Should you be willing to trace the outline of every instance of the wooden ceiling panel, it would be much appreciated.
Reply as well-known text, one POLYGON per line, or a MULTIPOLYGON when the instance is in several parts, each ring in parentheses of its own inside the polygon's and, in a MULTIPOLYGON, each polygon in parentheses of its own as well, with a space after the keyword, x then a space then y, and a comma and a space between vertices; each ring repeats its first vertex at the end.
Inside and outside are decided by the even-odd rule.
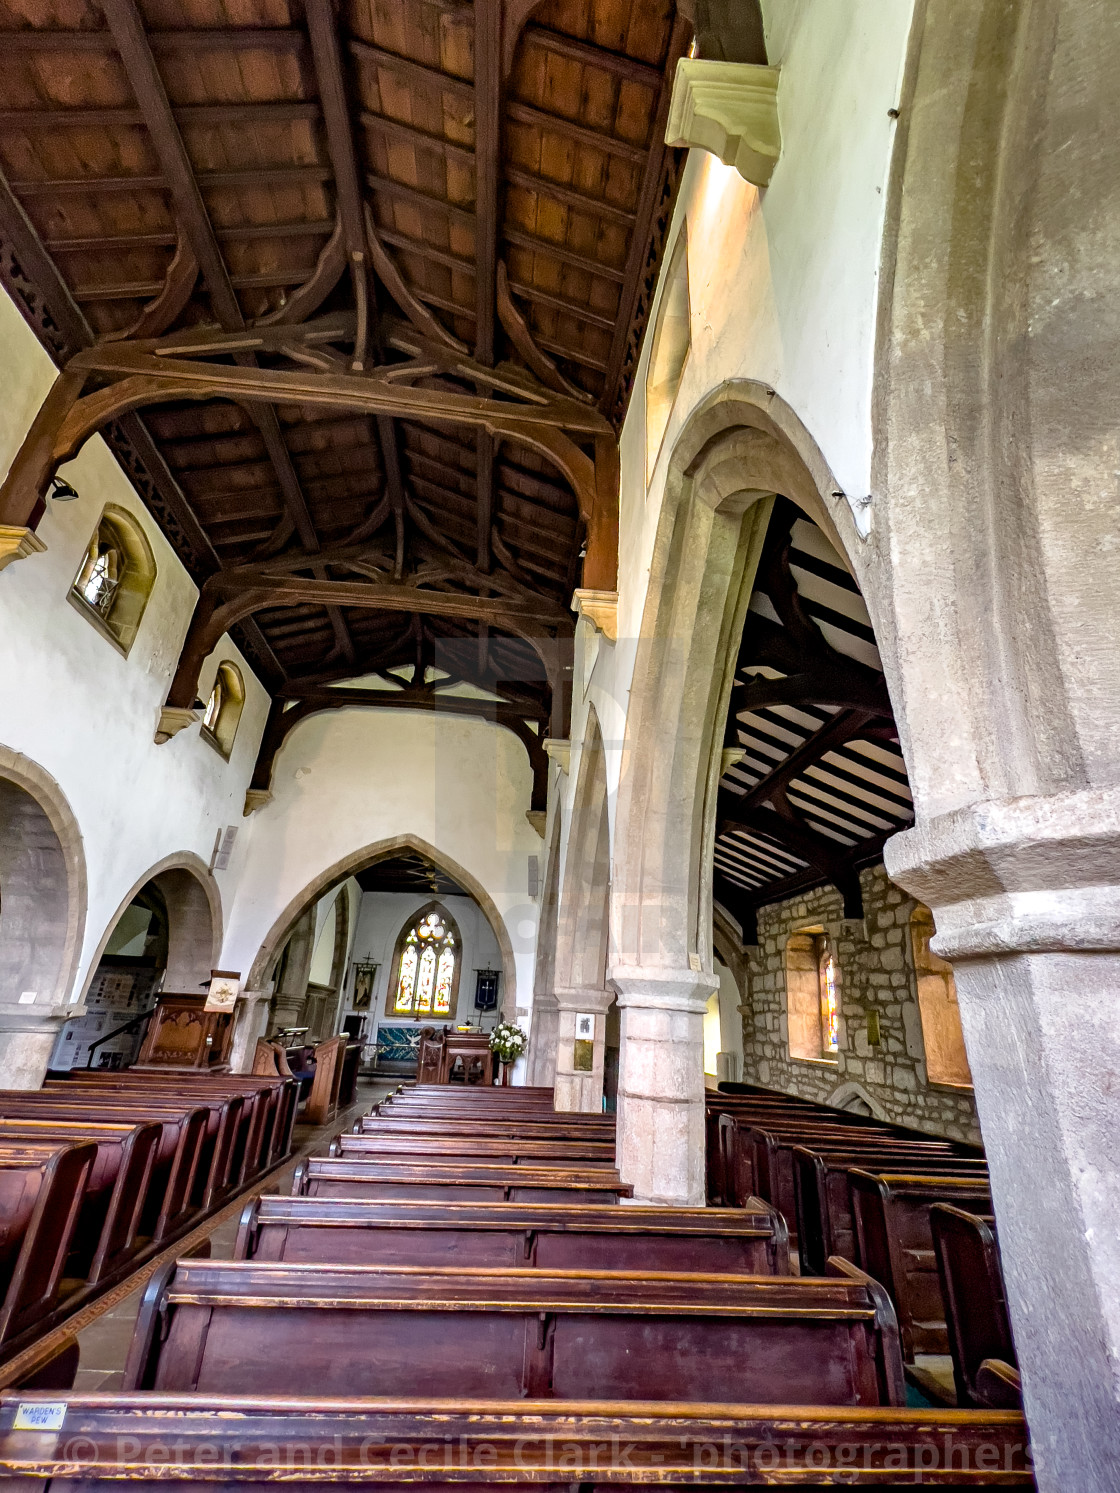
MULTIPOLYGON (((681 30, 671 3, 619 0, 546 0, 521 33, 507 81, 475 63, 475 30, 498 0, 344 0, 334 9, 311 0, 0 0, 0 166, 50 258, 43 295, 76 296, 89 329, 70 336, 69 354, 103 335, 152 336, 221 324, 227 335, 248 337, 231 355, 241 370, 303 372, 309 379, 429 355, 404 351, 388 330, 395 316, 435 346, 454 338, 492 365, 562 389, 561 376, 619 421, 629 376, 617 348, 640 342, 635 272, 660 250, 648 177, 665 153, 657 137, 681 30), (287 330, 257 336, 256 321, 287 330), (304 337, 316 315, 328 330, 304 337)), ((554 461, 516 439, 515 426, 486 433, 423 409, 419 418, 298 401, 240 405, 227 396, 152 406, 137 423, 160 475, 145 490, 174 544, 194 525, 190 563, 200 583, 281 588, 284 603, 259 602, 237 636, 275 685, 351 674, 437 647, 458 649, 477 675, 530 679, 533 708, 548 711, 548 691, 533 647, 503 629, 502 606, 540 601, 542 632, 557 646, 570 632, 569 595, 579 578, 585 527, 571 482, 554 461), (472 617, 440 615, 460 601, 423 596, 415 612, 325 587, 369 582, 477 598, 472 617)), ((486 398, 496 375, 438 364, 436 378, 410 373, 402 388, 486 398)), ((832 778, 805 785, 825 814, 837 789, 832 778)), ((36 330, 57 354, 59 321, 39 320, 36 330)), ((9 216, 0 233, 27 233, 27 221, 9 216)))

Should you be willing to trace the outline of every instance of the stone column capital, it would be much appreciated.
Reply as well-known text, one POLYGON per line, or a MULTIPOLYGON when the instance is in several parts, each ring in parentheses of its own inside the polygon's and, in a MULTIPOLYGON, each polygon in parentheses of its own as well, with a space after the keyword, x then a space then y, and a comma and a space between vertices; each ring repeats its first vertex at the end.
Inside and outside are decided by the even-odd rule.
POLYGON ((598 987, 555 987, 554 992, 557 1004, 560 1010, 587 1012, 598 1014, 603 1014, 615 1000, 614 990, 598 987))
POLYGON ((615 966, 609 972, 609 980, 616 990, 619 1007, 697 1013, 704 1013, 710 996, 720 987, 714 974, 699 971, 659 967, 615 966))
POLYGON ((885 867, 893 880, 933 909, 938 930, 933 948, 949 961, 998 957, 1009 953, 1120 952, 1120 789, 1108 788, 989 801, 939 815, 891 838, 884 850, 885 867))
POLYGON ((66 1021, 86 1014, 86 1008, 83 1004, 65 1005, 54 1005, 29 1003, 23 1005, 0 1001, 0 1035, 11 1033, 33 1033, 53 1030, 57 1032, 66 1021))

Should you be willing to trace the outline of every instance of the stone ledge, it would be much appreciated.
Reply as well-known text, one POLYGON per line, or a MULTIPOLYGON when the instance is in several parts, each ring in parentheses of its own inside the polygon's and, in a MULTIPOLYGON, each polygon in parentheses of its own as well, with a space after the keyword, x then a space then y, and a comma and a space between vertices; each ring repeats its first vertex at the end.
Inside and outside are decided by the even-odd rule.
POLYGON ((611 642, 617 642, 618 628, 617 618, 618 596, 617 591, 607 591, 581 588, 574 591, 572 601, 572 609, 580 617, 586 619, 611 642))

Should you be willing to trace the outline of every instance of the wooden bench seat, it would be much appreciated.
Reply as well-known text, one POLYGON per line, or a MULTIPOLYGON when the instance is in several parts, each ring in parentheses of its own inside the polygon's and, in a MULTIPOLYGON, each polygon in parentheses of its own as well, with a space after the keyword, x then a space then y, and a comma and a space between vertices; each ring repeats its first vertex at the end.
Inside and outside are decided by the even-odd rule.
POLYGON ((938 1201, 929 1208, 930 1229, 946 1316, 948 1342, 953 1361, 958 1405, 1004 1409, 1017 1408, 1021 1401, 1016 1358, 993 1219, 947 1202, 938 1201))
POLYGON ((342 1157, 310 1157, 296 1168, 291 1195, 330 1196, 358 1196, 391 1200, 443 1200, 514 1202, 562 1202, 575 1200, 611 1204, 620 1196, 632 1196, 632 1187, 619 1181, 616 1173, 604 1168, 555 1168, 499 1166, 464 1162, 445 1164, 400 1160, 373 1160, 342 1157))
POLYGON ((403 1202, 391 1203, 343 1198, 260 1196, 249 1201, 242 1214, 234 1258, 273 1261, 384 1265, 457 1265, 554 1269, 694 1270, 702 1273, 789 1274, 788 1238, 782 1218, 756 1199, 753 1208, 732 1211, 570 1204, 403 1202))
POLYGON ((367 1131, 360 1134, 344 1133, 332 1139, 329 1149, 331 1155, 362 1157, 454 1158, 463 1157, 509 1165, 532 1164, 572 1164, 615 1167, 615 1146, 613 1142, 511 1138, 476 1132, 475 1136, 445 1136, 431 1135, 421 1138, 404 1134, 382 1134, 376 1131, 367 1131))
POLYGON ((120 1072, 74 1070, 63 1080, 52 1081, 48 1086, 63 1091, 69 1086, 93 1087, 126 1095, 162 1094, 187 1103, 238 1095, 245 1101, 245 1120, 239 1130, 232 1172, 237 1183, 251 1180, 290 1155, 299 1089, 294 1080, 266 1079, 237 1075, 214 1075, 202 1073, 174 1076, 131 1069, 120 1072))
MULTIPOLYGON (((401 1115, 389 1108, 359 1117, 353 1127, 354 1133, 381 1132, 420 1136, 429 1135, 476 1135, 480 1128, 479 1122, 466 1117, 423 1117, 401 1115)), ((506 1116, 495 1122, 487 1121, 503 1136, 524 1138, 557 1139, 570 1138, 582 1140, 614 1142, 614 1126, 573 1124, 562 1114, 553 1119, 539 1116, 528 1118, 506 1116)))
POLYGON ((0 1141, 0 1347, 5 1349, 54 1308, 64 1281, 64 1270, 85 1197, 86 1186, 98 1155, 94 1142, 44 1142, 0 1141))
MULTIPOLYGON (((205 1211, 218 1206, 246 1180, 245 1172, 250 1153, 250 1132, 259 1121, 245 1095, 222 1095, 200 1093, 194 1096, 197 1107, 206 1107, 207 1124, 196 1182, 195 1202, 205 1211)), ((138 1104, 162 1104, 181 1110, 190 1102, 183 1097, 182 1084, 164 1080, 162 1085, 145 1086, 142 1090, 130 1085, 127 1089, 75 1080, 45 1085, 44 1092, 71 1101, 104 1102, 125 1108, 138 1104)))
POLYGON ((583 1493, 616 1488, 676 1488, 782 1482, 782 1486, 820 1486, 824 1478, 852 1486, 1032 1487, 1026 1426, 1020 1413, 803 1406, 583 1403, 558 1405, 555 1400, 470 1401, 417 1397, 413 1400, 257 1398, 195 1395, 38 1393, 25 1392, 0 1395, 0 1473, 23 1491, 50 1483, 55 1493, 120 1489, 122 1474, 139 1490, 231 1489, 345 1490, 349 1493, 406 1493, 417 1488, 505 1489, 525 1483, 558 1493, 578 1484, 583 1493), (28 1419, 44 1404, 61 1407, 62 1431, 38 1433, 13 1429, 21 1405, 28 1419))
POLYGON ((198 1182, 209 1116, 207 1108, 185 1109, 161 1102, 117 1106, 94 1100, 69 1099, 38 1091, 4 1091, 0 1093, 0 1118, 20 1119, 61 1118, 85 1122, 142 1123, 150 1121, 161 1124, 161 1137, 154 1167, 156 1183, 141 1218, 140 1231, 162 1243, 182 1232, 200 1213, 198 1194, 203 1185, 198 1182))
POLYGON ((111 1280, 132 1266, 141 1246, 140 1223, 153 1183, 153 1171, 161 1136, 161 1126, 155 1122, 138 1125, 65 1121, 59 1119, 25 1120, 0 1119, 0 1143, 43 1142, 54 1144, 93 1142, 96 1146, 96 1157, 86 1182, 84 1198, 65 1271, 94 1285, 111 1280))
POLYGON ((978 1179, 982 1189, 987 1187, 988 1173, 986 1161, 938 1153, 916 1153, 908 1149, 820 1150, 797 1146, 793 1153, 796 1174, 798 1247, 803 1270, 812 1273, 823 1260, 834 1254, 855 1261, 857 1247, 850 1182, 851 1171, 953 1177, 978 1179))
POLYGON ((893 1308, 883 1288, 843 1261, 829 1278, 653 1273, 639 1281, 629 1272, 378 1268, 182 1259, 152 1278, 140 1311, 121 1388, 205 1393, 421 1395, 429 1391, 437 1364, 440 1386, 449 1397, 625 1399, 776 1404, 903 1405, 905 1391, 893 1308))
POLYGON ((985 1214, 992 1213, 988 1179, 953 1176, 878 1174, 855 1168, 848 1176, 858 1264, 886 1287, 897 1310, 904 1361, 912 1362, 918 1354, 944 1355, 950 1351, 946 1315, 934 1249, 930 1209, 937 1202, 956 1203, 985 1214))

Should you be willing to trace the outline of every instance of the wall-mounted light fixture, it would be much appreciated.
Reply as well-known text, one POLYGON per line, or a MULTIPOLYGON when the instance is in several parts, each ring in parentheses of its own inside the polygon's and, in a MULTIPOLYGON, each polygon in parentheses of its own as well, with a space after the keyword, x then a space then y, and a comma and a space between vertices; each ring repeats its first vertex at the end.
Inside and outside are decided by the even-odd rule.
POLYGON ((73 486, 61 477, 56 475, 52 481, 49 496, 56 501, 73 501, 79 499, 79 494, 73 486))

